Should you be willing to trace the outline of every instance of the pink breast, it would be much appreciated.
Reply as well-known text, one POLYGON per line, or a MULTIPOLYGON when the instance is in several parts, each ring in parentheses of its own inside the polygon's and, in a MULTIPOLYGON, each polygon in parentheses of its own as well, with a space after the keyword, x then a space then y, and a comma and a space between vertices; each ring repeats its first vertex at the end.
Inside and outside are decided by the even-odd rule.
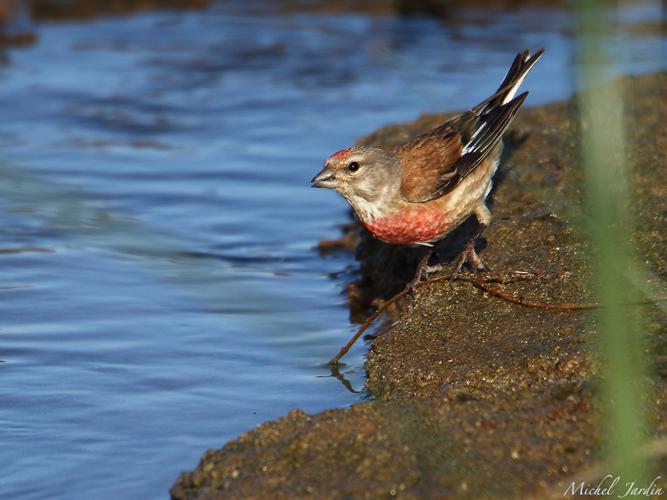
POLYGON ((417 209, 407 210, 370 222, 362 222, 365 228, 375 236, 383 241, 393 244, 413 244, 423 242, 432 242, 441 239, 449 230, 449 222, 441 210, 422 207, 417 209))

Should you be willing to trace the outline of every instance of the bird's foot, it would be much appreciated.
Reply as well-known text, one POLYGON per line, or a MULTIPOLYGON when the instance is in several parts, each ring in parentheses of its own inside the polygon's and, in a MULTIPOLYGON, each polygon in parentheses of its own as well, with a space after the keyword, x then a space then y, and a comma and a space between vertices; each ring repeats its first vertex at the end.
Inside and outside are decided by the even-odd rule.
POLYGON ((433 251, 429 250, 421 259, 417 266, 415 274, 412 280, 407 283, 404 289, 405 292, 409 293, 413 293, 417 285, 429 274, 429 270, 431 266, 428 266, 428 263, 433 251))
POLYGON ((491 269, 477 254, 474 247, 474 240, 472 240, 467 243, 455 262, 450 278, 451 281, 455 280, 460 272, 464 264, 468 263, 474 272, 483 271, 490 271, 491 269))
POLYGON ((419 283, 428 279, 430 275, 437 273, 443 270, 447 267, 443 264, 439 264, 435 265, 427 265, 420 269, 418 268, 417 272, 412 280, 406 285, 405 289, 408 293, 412 293, 416 287, 419 283))
POLYGON ((412 294, 419 283, 425 278, 426 274, 425 269, 421 269, 418 267, 415 275, 412 280, 407 283, 404 289, 405 293, 412 294))

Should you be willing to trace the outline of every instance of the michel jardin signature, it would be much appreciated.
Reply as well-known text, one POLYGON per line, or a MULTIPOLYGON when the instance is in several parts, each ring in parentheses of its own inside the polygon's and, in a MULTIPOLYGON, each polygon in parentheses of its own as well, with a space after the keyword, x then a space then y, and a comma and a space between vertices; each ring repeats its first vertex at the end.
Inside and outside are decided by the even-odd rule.
POLYGON ((647 497, 657 497, 662 496, 665 490, 656 485, 661 476, 654 478, 649 485, 645 486, 638 485, 633 481, 621 484, 621 477, 608 474, 601 479, 599 483, 593 484, 582 482, 579 483, 573 482, 569 485, 564 493, 564 497, 577 495, 584 496, 612 496, 618 498, 647 497))

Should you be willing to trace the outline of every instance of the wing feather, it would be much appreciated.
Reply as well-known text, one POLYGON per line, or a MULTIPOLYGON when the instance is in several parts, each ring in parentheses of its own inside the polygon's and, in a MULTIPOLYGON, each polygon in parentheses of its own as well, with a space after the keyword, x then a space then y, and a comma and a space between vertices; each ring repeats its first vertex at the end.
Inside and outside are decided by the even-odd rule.
POLYGON ((439 127, 416 138, 400 146, 394 150, 394 154, 399 158, 401 165, 401 193, 408 201, 423 202, 433 198, 434 189, 439 189, 443 186, 458 182, 458 174, 455 164, 462 154, 463 146, 460 134, 457 130, 456 123, 450 120, 439 127))
POLYGON ((401 165, 401 193, 406 200, 417 203, 422 203, 441 197, 449 192, 484 160, 495 148, 526 98, 527 92, 513 98, 514 94, 526 75, 543 53, 541 48, 531 57, 528 51, 519 52, 498 91, 468 112, 454 117, 437 127, 396 148, 393 153, 399 158, 401 165))

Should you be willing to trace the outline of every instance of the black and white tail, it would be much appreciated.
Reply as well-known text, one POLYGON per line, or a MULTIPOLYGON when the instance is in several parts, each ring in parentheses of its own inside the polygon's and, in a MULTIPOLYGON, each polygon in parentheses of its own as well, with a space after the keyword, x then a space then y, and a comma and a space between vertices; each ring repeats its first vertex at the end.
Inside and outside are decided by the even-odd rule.
POLYGON ((535 54, 531 56, 529 50, 525 50, 521 53, 517 54, 504 79, 495 93, 484 101, 472 109, 481 113, 506 104, 512 100, 527 74, 537 62, 543 53, 544 49, 539 49, 535 54))
POLYGON ((539 49, 531 56, 529 50, 525 50, 516 56, 504 79, 495 93, 470 110, 473 125, 464 147, 460 166, 464 170, 470 171, 482 161, 495 147, 508 127, 527 96, 527 91, 515 97, 517 91, 527 74, 543 54, 543 49, 539 49))

